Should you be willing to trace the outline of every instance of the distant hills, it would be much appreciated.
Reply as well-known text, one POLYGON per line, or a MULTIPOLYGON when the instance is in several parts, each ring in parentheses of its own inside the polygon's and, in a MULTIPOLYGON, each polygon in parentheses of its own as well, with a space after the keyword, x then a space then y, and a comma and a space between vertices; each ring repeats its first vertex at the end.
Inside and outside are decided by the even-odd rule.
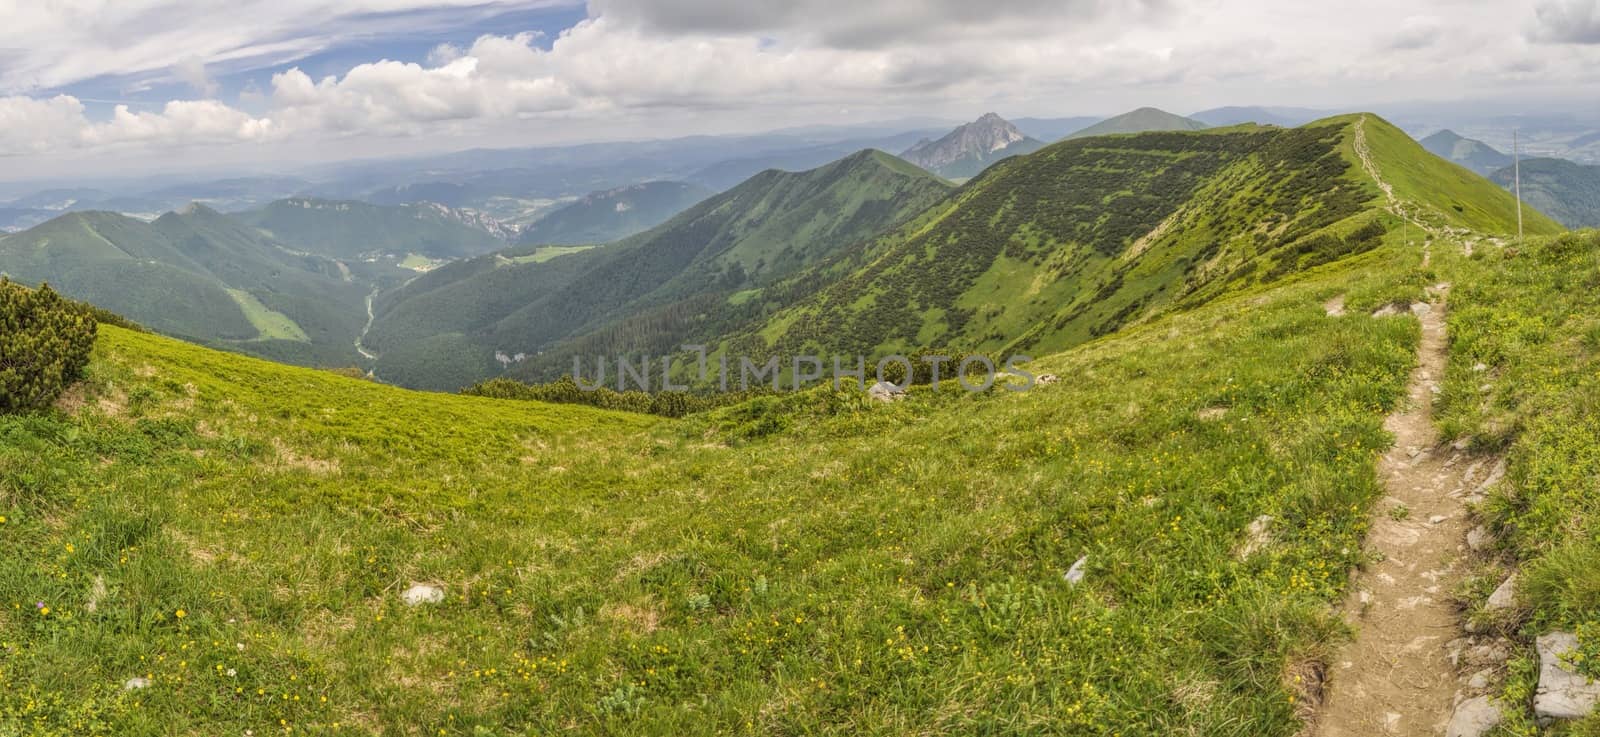
POLYGON ((64 294, 113 310, 153 329, 198 341, 290 362, 329 365, 355 362, 353 343, 365 320, 363 300, 369 288, 352 280, 349 267, 329 258, 299 253, 210 208, 196 205, 166 214, 149 223, 113 213, 91 211, 64 215, 21 233, 0 237, 0 270, 23 283, 49 282, 64 294))
POLYGON ((1329 115, 1327 111, 1287 107, 1227 106, 1196 112, 1186 117, 1213 127, 1222 127, 1250 123, 1288 127, 1297 127, 1329 115))
POLYGON ((643 233, 601 248, 546 259, 532 245, 451 265, 424 276, 380 300, 378 314, 366 344, 380 354, 376 371, 386 380, 419 387, 453 389, 497 371, 490 359, 495 351, 536 357, 542 350, 570 367, 570 351, 552 348, 564 342, 591 350, 625 343, 637 350, 652 340, 673 348, 717 318, 733 294, 780 279, 837 255, 841 249, 868 238, 929 207, 951 191, 949 183, 884 152, 868 150, 804 173, 769 170, 643 233))
POLYGON ((1480 141, 1463 137, 1449 130, 1442 130, 1420 140, 1421 145, 1429 152, 1486 176, 1512 164, 1512 157, 1480 141))
MULTIPOLYGON (((1570 228, 1589 228, 1600 227, 1600 166, 1578 164, 1561 159, 1545 158, 1524 159, 1520 164, 1522 196, 1526 203, 1570 228)), ((1508 188, 1513 187, 1513 170, 1508 167, 1495 172, 1490 176, 1494 182, 1508 188)))
POLYGON ((549 213, 522 229, 515 239, 521 244, 595 244, 612 242, 654 227, 714 193, 708 188, 691 183, 659 181, 639 184, 593 193, 549 213))
POLYGON ((238 214, 240 220, 264 231, 276 239, 322 256, 344 259, 358 259, 380 254, 402 255, 412 253, 436 259, 460 258, 490 252, 504 247, 505 241, 495 233, 494 220, 433 203, 424 203, 399 206, 382 206, 354 201, 335 201, 298 197, 276 201, 259 210, 238 214))
POLYGON ((923 139, 900 155, 903 159, 948 179, 965 179, 975 176, 994 162, 1010 157, 1030 153, 1043 147, 1045 143, 1025 135, 1014 125, 994 113, 988 113, 971 123, 965 124, 936 140, 923 139))
POLYGON ((1100 122, 1103 118, 1091 116, 1076 116, 1078 117, 1046 118, 1029 117, 1012 119, 1012 123, 1027 136, 1048 142, 1054 142, 1083 129, 1100 122))
POLYGON ((1137 133, 1164 131, 1192 131, 1205 129, 1207 124, 1150 107, 1143 107, 1102 121, 1066 136, 1068 140, 1103 135, 1137 133))

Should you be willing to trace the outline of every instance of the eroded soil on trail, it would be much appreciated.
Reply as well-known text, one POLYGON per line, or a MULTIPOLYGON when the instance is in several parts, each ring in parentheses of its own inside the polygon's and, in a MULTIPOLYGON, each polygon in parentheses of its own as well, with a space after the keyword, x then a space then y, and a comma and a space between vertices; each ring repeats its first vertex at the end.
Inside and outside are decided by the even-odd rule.
POLYGON ((1422 324, 1419 364, 1410 377, 1406 404, 1385 420, 1397 443, 1379 461, 1379 473, 1387 494, 1377 506, 1366 546, 1374 561, 1357 575, 1343 611, 1356 636, 1329 665, 1325 702, 1309 732, 1324 737, 1391 735, 1443 735, 1456 704, 1461 684, 1451 645, 1460 635, 1460 620, 1450 592, 1467 563, 1466 533, 1470 525, 1467 504, 1495 481, 1494 464, 1440 443, 1431 410, 1446 366, 1445 302, 1448 284, 1432 289, 1433 303, 1413 308, 1422 324))

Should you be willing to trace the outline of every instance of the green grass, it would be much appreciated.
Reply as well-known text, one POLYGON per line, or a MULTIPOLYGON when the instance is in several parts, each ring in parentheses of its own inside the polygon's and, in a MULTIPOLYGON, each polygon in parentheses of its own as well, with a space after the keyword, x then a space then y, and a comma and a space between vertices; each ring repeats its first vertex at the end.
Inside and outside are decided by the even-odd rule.
MULTIPOLYGON (((1585 671, 1600 678, 1600 542, 1600 394, 1600 233, 1592 232, 1533 240, 1523 249, 1479 245, 1474 259, 1452 259, 1447 271, 1456 282, 1450 318, 1451 354, 1444 384, 1441 426, 1451 437, 1470 437, 1481 451, 1503 451, 1509 460, 1507 478, 1479 511, 1500 539, 1505 558, 1522 567, 1522 598, 1532 605, 1514 627, 1530 656, 1532 639, 1555 628, 1577 632, 1587 656, 1585 671)), ((1509 703, 1526 703, 1537 680, 1537 666, 1514 670, 1506 691, 1509 703)), ((1536 734, 1531 717, 1518 709, 1514 734, 1536 734)), ((1592 716, 1573 732, 1586 735, 1600 728, 1600 718, 1592 716)))
POLYGON ((1362 312, 1420 290, 1415 254, 1384 250, 1044 359, 1032 368, 1066 380, 1025 393, 920 390, 890 406, 825 391, 767 398, 676 421, 530 403, 417 393, 206 350, 158 337, 104 328, 87 386, 64 410, 0 420, 0 734, 519 734, 1294 734, 1296 664, 1322 657, 1341 629, 1328 605, 1338 599, 1378 490, 1373 459, 1389 442, 1381 419, 1401 396, 1419 332, 1412 317, 1370 320, 1362 312), (1251 520, 1265 513, 1279 521, 1267 551, 1240 561, 1233 554, 1251 520), (414 581, 442 584, 446 602, 410 610, 397 595, 414 581), (1327 318, 1320 304, 1342 293, 1352 317, 1327 318), (1074 588, 1062 574, 1085 554, 1088 577, 1074 588), (151 688, 123 693, 122 682, 148 676, 151 688))
POLYGON ((286 340, 300 342, 309 342, 309 338, 299 325, 287 316, 269 309, 250 293, 243 290, 227 289, 228 294, 233 298, 250 322, 258 331, 257 340, 286 340))
POLYGON ((425 272, 433 269, 443 262, 441 260, 415 253, 407 253, 398 263, 398 267, 418 272, 425 272))
POLYGON ((510 257, 508 260, 514 263, 543 263, 561 256, 582 252, 597 247, 594 245, 580 245, 576 246, 539 246, 532 254, 510 257))

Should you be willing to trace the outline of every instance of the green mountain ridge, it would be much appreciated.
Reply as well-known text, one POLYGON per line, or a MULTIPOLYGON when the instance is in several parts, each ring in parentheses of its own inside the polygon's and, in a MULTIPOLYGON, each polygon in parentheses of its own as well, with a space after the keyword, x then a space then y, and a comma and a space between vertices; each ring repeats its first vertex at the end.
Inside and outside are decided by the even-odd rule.
POLYGON ((622 239, 656 226, 715 193, 708 188, 691 183, 662 181, 644 183, 593 193, 541 217, 522 229, 517 238, 518 244, 535 245, 565 245, 607 243, 622 239))
POLYGON ((404 384, 454 389, 473 371, 477 380, 490 374, 492 353, 532 355, 653 310, 701 312, 704 301, 721 302, 730 293, 772 282, 833 256, 838 250, 896 224, 948 194, 951 185, 908 163, 882 152, 867 150, 805 173, 770 170, 709 199, 653 229, 611 245, 534 264, 529 246, 440 269, 383 298, 367 344, 379 352, 378 375, 404 384), (454 369, 463 355, 477 356, 466 373, 454 369))
MULTIPOLYGON (((1196 132, 1166 132, 1072 139, 993 167, 949 199, 893 232, 855 248, 820 274, 806 274, 764 292, 770 316, 723 342, 723 350, 740 355, 861 354, 873 356, 933 349, 960 352, 1053 352, 1114 332, 1123 325, 1369 250, 1401 222, 1383 209, 1380 190, 1362 166, 1352 144, 1358 120, 1399 192, 1429 208, 1438 222, 1501 233, 1515 231, 1515 202, 1490 182, 1430 156, 1398 129, 1374 116, 1344 116, 1293 129, 1245 126, 1196 132)), ((1560 226, 1530 210, 1529 232, 1558 233, 1560 226)))
MULTIPOLYGON (((763 175, 637 239, 553 257, 530 246, 449 264, 419 277, 382 309, 485 278, 505 289, 544 279, 534 297, 600 289, 624 260, 640 266, 630 289, 733 273, 715 264, 770 257, 769 219, 806 233, 821 260, 735 291, 692 295, 748 308, 762 331, 809 346, 957 339, 1040 350, 1026 369, 1061 380, 977 390, 916 384, 897 402, 821 385, 672 420, 576 406, 415 392, 102 325, 86 378, 49 411, 0 416, 0 621, 5 627, 0 734, 806 735, 1291 735, 1364 724, 1370 713, 1334 723, 1324 705, 1354 692, 1352 671, 1400 682, 1387 652, 1347 662, 1348 642, 1424 630, 1403 673, 1454 678, 1439 619, 1383 616, 1364 601, 1414 601, 1506 662, 1483 690, 1512 734, 1594 734, 1600 712, 1544 727, 1533 697, 1551 669, 1581 681, 1600 649, 1600 453, 1599 233, 1572 234, 1528 208, 1526 243, 1508 244, 1517 202, 1499 186, 1434 155, 1383 119, 1357 113, 1290 129, 1250 127, 1083 138, 998 164, 959 190, 874 151, 801 175, 763 175), (919 211, 844 245, 840 202, 889 221, 864 193, 888 181, 931 194, 919 211), (1389 553, 1421 541, 1450 564, 1434 571, 1389 553), (1571 658, 1540 663, 1550 631, 1575 633, 1571 658), (842 333, 800 330, 810 314, 832 310, 842 333), (1412 571, 1374 594, 1380 564, 1412 571), (1397 503, 1402 487, 1455 517, 1397 503), (1503 580, 1516 580, 1514 608, 1496 606, 1503 580), (1490 546, 1470 551, 1468 523, 1490 546)), ((208 278, 270 241, 197 209, 148 224, 94 214, 0 243, 4 256, 163 260, 208 278)), ((1442 723, 1457 705, 1448 680, 1416 714, 1442 723)), ((582 307, 603 316, 611 307, 602 293, 582 307)), ((490 325, 501 305, 472 302, 490 325)))
POLYGON ((352 363, 357 358, 352 344, 364 321, 362 299, 368 289, 345 279, 347 268, 330 259, 298 253, 219 212, 196 204, 148 223, 110 212, 69 213, 29 230, 0 239, 0 269, 22 283, 47 282, 67 296, 96 304, 164 333, 286 361, 327 364, 352 363))

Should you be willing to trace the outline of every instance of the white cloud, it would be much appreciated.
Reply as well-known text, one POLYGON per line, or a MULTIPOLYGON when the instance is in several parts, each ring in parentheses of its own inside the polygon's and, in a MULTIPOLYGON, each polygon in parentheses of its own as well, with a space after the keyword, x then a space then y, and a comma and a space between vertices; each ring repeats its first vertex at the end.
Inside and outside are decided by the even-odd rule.
POLYGON ((58 0, 0 0, 0 49, 14 47, 20 51, 0 67, 0 94, 52 89, 104 75, 130 75, 170 70, 192 56, 213 64, 250 60, 287 62, 336 46, 351 38, 368 38, 386 31, 425 32, 432 28, 503 10, 577 4, 578 0, 233 0, 224 3, 205 0, 58 0))
POLYGON ((181 59, 173 65, 172 69, 175 76, 203 96, 208 98, 213 97, 217 94, 218 86, 211 78, 206 67, 204 60, 197 56, 191 55, 181 59))
MULTIPOLYGON (((1600 66, 1600 46, 1571 45, 1593 35, 1595 0, 1547 2, 1535 9, 1514 0, 1466 4, 1453 0, 1415 0, 1398 26, 1377 30, 1367 19, 1395 15, 1391 0, 1309 5, 1255 0, 590 0, 589 17, 550 41, 530 34, 484 36, 469 44, 436 46, 423 62, 376 60, 321 78, 295 67, 272 77, 269 89, 250 88, 233 106, 214 100, 210 71, 240 57, 291 57, 336 41, 359 14, 421 8, 424 0, 274 0, 249 0, 230 10, 172 0, 127 0, 74 38, 89 38, 88 51, 66 53, 56 41, 6 57, 0 86, 23 78, 78 79, 113 68, 157 69, 184 81, 208 101, 176 101, 148 113, 119 108, 108 121, 90 122, 72 97, 0 97, 0 153, 23 154, 65 149, 302 141, 359 136, 506 137, 538 120, 561 121, 567 129, 626 128, 635 136, 655 135, 660 120, 785 119, 793 123, 817 122, 845 107, 861 114, 949 113, 960 105, 1100 112, 1142 104, 1274 103, 1322 106, 1450 93, 1460 96, 1510 90, 1536 74, 1544 88, 1593 84, 1600 66), (334 21, 308 30, 295 24, 320 13, 334 21), (120 24, 128 41, 106 41, 120 24)), ((18 10, 24 32, 66 28, 83 19, 92 0, 65 0, 67 10, 52 13, 35 4, 18 10)), ((429 6, 478 3, 483 0, 434 0, 429 6)), ((518 0, 520 5, 558 3, 563 0, 518 0)))
POLYGON ((1545 0, 1537 5, 1530 37, 1537 41, 1559 43, 1584 44, 1600 44, 1600 0, 1545 0))
POLYGON ((25 155, 80 148, 115 148, 130 145, 163 147, 276 140, 279 131, 271 119, 255 118, 219 102, 211 101, 172 101, 160 113, 139 113, 119 104, 108 121, 96 123, 86 118, 82 102, 71 96, 61 95, 46 100, 17 96, 0 98, 0 156, 25 155))

